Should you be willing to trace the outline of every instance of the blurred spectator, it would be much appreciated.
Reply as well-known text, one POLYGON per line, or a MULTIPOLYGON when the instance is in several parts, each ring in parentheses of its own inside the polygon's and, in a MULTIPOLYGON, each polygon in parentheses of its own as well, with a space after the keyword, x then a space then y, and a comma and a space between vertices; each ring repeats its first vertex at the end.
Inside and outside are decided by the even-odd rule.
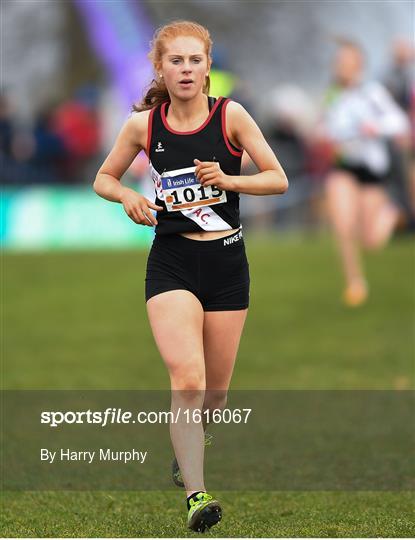
POLYGON ((0 181, 4 184, 19 185, 35 183, 57 184, 66 183, 89 182, 100 160, 101 128, 97 106, 98 94, 96 88, 87 86, 80 89, 74 98, 55 107, 49 106, 37 114, 32 125, 22 122, 13 106, 9 96, 4 93, 0 94, 0 154, 2 161, 0 181))
POLYGON ((284 169, 290 183, 290 189, 278 203, 278 210, 289 209, 292 218, 298 223, 310 225, 312 220, 311 209, 313 185, 310 181, 309 166, 309 151, 308 136, 314 120, 314 107, 308 95, 299 87, 293 84, 285 84, 276 88, 271 92, 269 101, 267 139, 270 145, 284 169))
POLYGON ((12 148, 13 127, 12 120, 12 106, 9 99, 5 93, 0 93, 0 155, 10 157, 12 148))
POLYGON ((0 93, 0 157, 1 161, 0 174, 0 181, 2 185, 6 184, 16 185, 28 182, 36 182, 36 173, 28 163, 33 154, 34 146, 33 136, 27 126, 21 126, 17 120, 15 108, 13 101, 7 92, 0 93))
POLYGON ((76 182, 87 182, 90 180, 88 171, 90 168, 90 162, 98 157, 101 144, 101 128, 97 106, 97 92, 94 87, 87 86, 80 89, 74 99, 68 101, 58 106, 53 116, 53 129, 55 133, 61 137, 64 143, 68 156, 66 163, 66 176, 76 182))
POLYGON ((412 88, 411 97, 411 102, 410 117, 412 133, 411 142, 410 159, 409 172, 410 188, 411 208, 413 213, 415 214, 415 83, 412 88))
POLYGON ((392 52, 392 61, 385 74, 383 80, 385 85, 396 101, 402 107, 409 115, 411 107, 411 94, 414 82, 414 69, 415 51, 413 43, 403 38, 399 38, 394 42, 392 52))
POLYGON ((395 140, 389 140, 391 159, 391 175, 394 179, 393 186, 395 196, 405 210, 408 218, 408 225, 410 229, 415 229, 415 157, 414 153, 415 137, 414 105, 413 98, 415 87, 414 69, 415 65, 415 47, 410 41, 400 37, 393 44, 390 64, 385 71, 383 78, 385 85, 402 108, 406 112, 411 123, 412 137, 395 140))
POLYGON ((68 156, 63 139, 52 129, 53 109, 45 109, 36 118, 33 132, 34 146, 34 150, 30 162, 38 172, 40 182, 55 183, 60 183, 65 180, 64 169, 65 160, 68 156))
POLYGON ((272 122, 268 131, 268 140, 270 145, 278 157, 288 177, 292 181, 303 176, 305 174, 307 166, 307 150, 304 137, 309 127, 311 115, 311 105, 307 96, 301 89, 293 85, 284 85, 274 90, 271 96, 270 105, 270 115, 272 122))

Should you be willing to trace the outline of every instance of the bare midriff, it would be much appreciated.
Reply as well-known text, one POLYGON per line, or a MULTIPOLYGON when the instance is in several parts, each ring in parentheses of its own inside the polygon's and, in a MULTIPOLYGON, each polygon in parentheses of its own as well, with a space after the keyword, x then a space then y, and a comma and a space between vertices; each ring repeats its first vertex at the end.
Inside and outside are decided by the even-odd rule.
POLYGON ((203 231, 197 232, 179 233, 185 237, 194 240, 198 240, 202 241, 207 240, 212 240, 220 238, 231 235, 239 231, 239 228, 223 231, 203 231))

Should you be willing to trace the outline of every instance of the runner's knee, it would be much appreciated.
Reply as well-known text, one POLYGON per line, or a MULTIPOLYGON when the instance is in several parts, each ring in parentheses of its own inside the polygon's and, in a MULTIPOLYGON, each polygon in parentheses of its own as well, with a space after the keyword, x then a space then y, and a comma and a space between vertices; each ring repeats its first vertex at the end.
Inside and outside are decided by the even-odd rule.
POLYGON ((206 390, 205 398, 203 407, 205 410, 224 409, 227 403, 227 390, 212 390, 208 389, 210 390, 206 390))
POLYGON ((189 399, 197 398, 198 392, 203 391, 204 393, 206 385, 204 373, 198 373, 186 371, 182 371, 178 373, 172 373, 170 377, 171 377, 172 388, 176 390, 185 391, 182 396, 189 399))

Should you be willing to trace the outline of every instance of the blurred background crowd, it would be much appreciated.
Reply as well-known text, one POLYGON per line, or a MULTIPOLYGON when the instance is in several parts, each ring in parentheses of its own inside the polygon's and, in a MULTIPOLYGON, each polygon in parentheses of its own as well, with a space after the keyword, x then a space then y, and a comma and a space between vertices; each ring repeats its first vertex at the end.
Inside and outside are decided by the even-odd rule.
MULTIPOLYGON (((0 129, 1 181, 8 195, 40 187, 84 190, 91 185, 122 124, 152 78, 152 68, 146 56, 154 29, 174 18, 193 19, 207 26, 213 38, 214 48, 211 96, 227 95, 242 103, 257 121, 284 168, 290 181, 290 189, 283 198, 242 197, 241 210, 247 226, 266 227, 274 225, 312 227, 324 223, 323 182, 335 159, 330 139, 319 130, 334 83, 333 61, 339 39, 347 38, 362 47, 365 57, 365 79, 381 83, 408 120, 408 133, 398 136, 379 134, 387 144, 390 162, 385 180, 386 187, 402 211, 402 228, 414 228, 415 204, 414 128, 415 112, 413 6, 412 2, 263 2, 169 2, 119 0, 112 2, 88 2, 84 0, 68 0, 64 2, 6 2, 2 4, 3 74, 0 98, 0 129)), ((134 162, 124 179, 151 197, 152 188, 147 171, 147 161, 143 153, 134 162)), ((245 170, 255 172, 254 166, 244 159, 245 170)))

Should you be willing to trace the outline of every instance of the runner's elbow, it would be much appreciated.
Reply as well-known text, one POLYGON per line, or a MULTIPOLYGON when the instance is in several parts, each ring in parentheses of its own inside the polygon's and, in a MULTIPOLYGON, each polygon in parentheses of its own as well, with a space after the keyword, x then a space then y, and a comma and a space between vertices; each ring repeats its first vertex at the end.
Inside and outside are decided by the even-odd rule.
POLYGON ((92 186, 93 189, 97 195, 100 195, 100 183, 101 185, 100 178, 100 174, 97 174, 93 183, 92 186))
POLYGON ((277 184, 275 194, 284 194, 288 190, 289 184, 288 180, 284 172, 278 172, 277 175, 277 184))

